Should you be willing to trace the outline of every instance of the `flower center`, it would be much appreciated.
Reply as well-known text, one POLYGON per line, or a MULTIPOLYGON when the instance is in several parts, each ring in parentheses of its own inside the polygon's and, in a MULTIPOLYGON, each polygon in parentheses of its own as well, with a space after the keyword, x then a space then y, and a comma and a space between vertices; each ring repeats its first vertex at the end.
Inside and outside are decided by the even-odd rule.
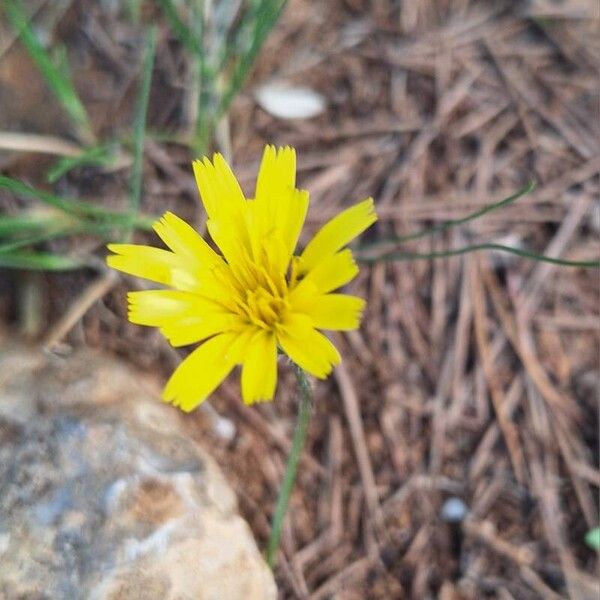
POLYGON ((288 292, 288 284, 283 276, 279 276, 276 270, 270 269, 268 264, 258 265, 252 262, 247 262, 243 271, 238 271, 238 296, 236 303, 240 315, 249 322, 264 329, 272 330, 283 320, 289 307, 288 292))
POLYGON ((246 300, 247 314, 250 321, 254 324, 266 329, 272 329, 276 324, 280 322, 287 308, 288 304, 286 299, 272 294, 263 288, 259 288, 253 291, 248 290, 246 293, 246 300))

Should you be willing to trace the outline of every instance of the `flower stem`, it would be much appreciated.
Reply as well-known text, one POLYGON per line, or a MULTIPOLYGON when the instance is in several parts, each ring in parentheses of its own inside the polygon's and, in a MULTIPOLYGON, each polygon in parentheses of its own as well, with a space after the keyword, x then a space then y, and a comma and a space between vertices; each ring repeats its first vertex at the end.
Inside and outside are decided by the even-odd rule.
POLYGON ((300 398, 298 412, 298 418, 295 430, 291 449, 273 517, 272 526, 266 553, 267 564, 272 568, 275 563, 277 553, 279 548, 282 525, 286 514, 291 493, 295 482, 298 464, 306 437, 310 414, 311 402, 311 393, 310 384, 306 374, 301 368, 296 367, 296 376, 300 393, 300 398))

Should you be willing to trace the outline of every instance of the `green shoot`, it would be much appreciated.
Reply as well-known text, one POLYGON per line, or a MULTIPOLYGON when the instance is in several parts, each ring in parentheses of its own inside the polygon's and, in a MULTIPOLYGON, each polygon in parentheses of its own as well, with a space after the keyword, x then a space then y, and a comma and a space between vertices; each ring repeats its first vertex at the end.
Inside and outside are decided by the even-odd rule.
POLYGON ((206 153, 216 126, 219 121, 227 112, 232 102, 241 89, 268 35, 276 23, 285 5, 285 0, 251 0, 243 11, 235 30, 230 33, 231 24, 218 24, 206 22, 201 2, 193 4, 190 11, 190 27, 180 18, 173 0, 158 0, 172 31, 193 58, 195 64, 194 75, 197 89, 196 110, 196 120, 191 145, 195 156, 206 153), (210 40, 211 53, 205 42, 206 37, 210 40))
POLYGON ((77 233, 75 229, 63 228, 65 229, 53 230, 46 230, 22 239, 0 243, 0 254, 8 253, 35 245, 56 238, 77 233))

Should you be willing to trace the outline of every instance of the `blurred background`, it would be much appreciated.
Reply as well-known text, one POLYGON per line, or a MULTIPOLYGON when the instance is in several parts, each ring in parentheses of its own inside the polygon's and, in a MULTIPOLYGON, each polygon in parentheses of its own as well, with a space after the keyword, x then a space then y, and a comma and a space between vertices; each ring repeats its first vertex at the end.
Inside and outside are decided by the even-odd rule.
MULTIPOLYGON (((335 337, 345 361, 329 380, 316 384, 308 443, 283 534, 281 556, 275 574, 280 598, 341 599, 442 598, 589 599, 598 597, 598 504, 599 270, 549 263, 494 250, 444 257, 446 251, 489 242, 579 263, 600 257, 599 6, 595 0, 472 1, 310 0, 1 0, 0 5, 0 326, 6 344, 31 343, 64 357, 95 347, 133 366, 138 372, 163 382, 182 357, 153 330, 126 321, 125 292, 138 284, 103 268, 106 241, 156 241, 150 229, 154 217, 169 209, 203 230, 204 219, 190 165, 192 158, 217 150, 226 156, 250 197, 264 143, 294 146, 298 152, 298 184, 312 195, 304 240, 339 209, 373 195, 380 219, 356 247, 366 262, 350 290, 368 301, 361 330, 335 337), (538 187, 515 203, 440 233, 399 244, 380 242, 460 218, 518 191, 533 179, 538 187), (441 253, 436 259, 414 258, 414 254, 441 253), (399 259, 383 260, 383 249, 399 259)), ((265 545, 295 421, 295 389, 292 369, 282 364, 276 402, 249 408, 241 404, 234 376, 204 406, 186 418, 187 431, 218 461, 261 550, 265 545)))

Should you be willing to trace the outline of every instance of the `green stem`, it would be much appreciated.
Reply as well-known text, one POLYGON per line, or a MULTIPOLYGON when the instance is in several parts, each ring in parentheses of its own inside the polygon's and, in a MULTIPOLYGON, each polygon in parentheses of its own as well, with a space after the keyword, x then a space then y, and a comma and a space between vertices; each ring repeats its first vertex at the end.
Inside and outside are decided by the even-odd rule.
POLYGON ((514 194, 500 201, 488 204, 481 208, 461 218, 452 220, 445 221, 433 226, 410 234, 377 240, 377 241, 360 246, 360 251, 369 250, 393 243, 402 243, 418 239, 445 231, 451 228, 477 219, 488 213, 507 206, 517 201, 518 199, 534 190, 536 186, 536 182, 532 181, 529 184, 514 194))
POLYGON ((401 261, 427 259, 428 260, 438 258, 461 255, 483 250, 492 250, 505 252, 536 261, 545 262, 562 266, 585 268, 600 268, 600 260, 570 261, 572 260, 561 259, 539 254, 516 248, 494 243, 481 243, 444 251, 425 253, 408 252, 390 253, 372 257, 357 256, 358 262, 368 263, 401 261))
POLYGON ((295 430, 291 449, 273 517, 272 526, 266 553, 266 559, 269 566, 273 568, 279 547, 282 527, 292 490, 295 482, 298 464, 306 437, 310 414, 311 404, 311 393, 310 384, 306 374, 301 368, 297 367, 296 374, 300 395, 300 401, 298 411, 298 419, 295 430))

